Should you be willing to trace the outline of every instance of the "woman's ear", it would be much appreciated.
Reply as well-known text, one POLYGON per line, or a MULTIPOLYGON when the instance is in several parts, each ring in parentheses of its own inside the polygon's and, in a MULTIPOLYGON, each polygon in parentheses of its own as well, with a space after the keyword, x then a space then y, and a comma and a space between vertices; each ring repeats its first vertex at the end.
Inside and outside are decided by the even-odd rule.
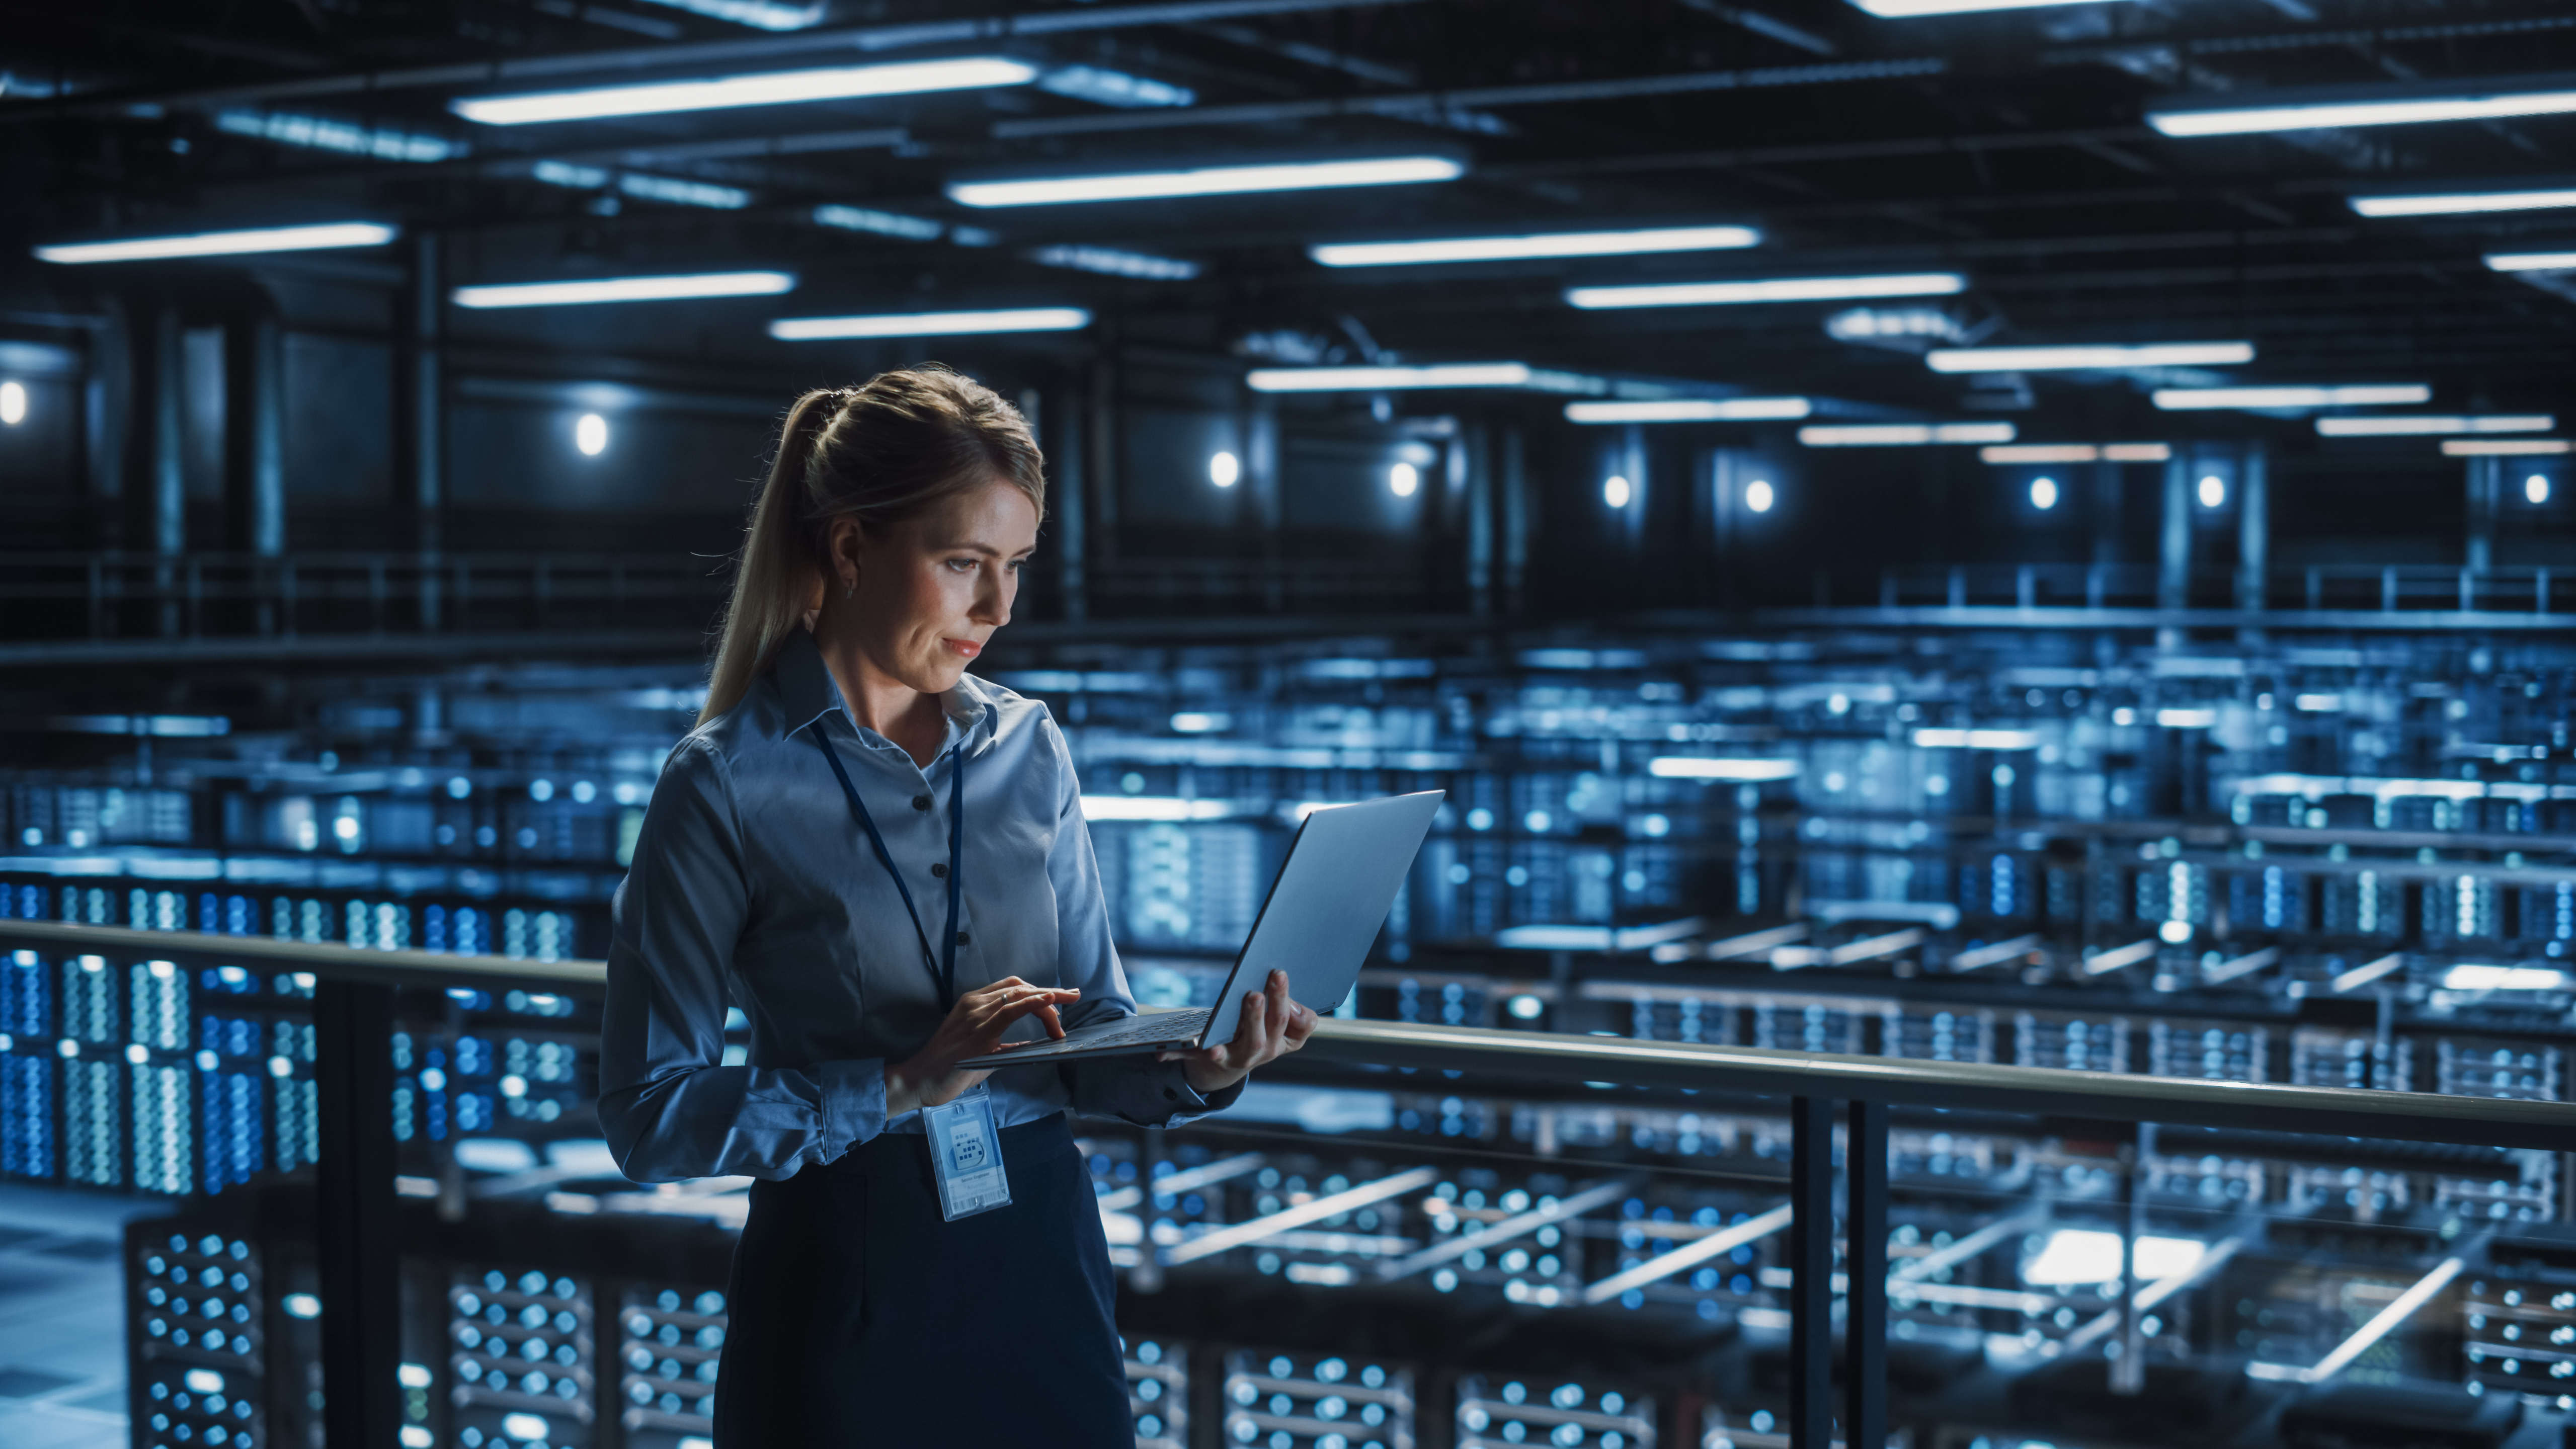
POLYGON ((828 582, 833 589, 846 594, 854 590, 860 570, 860 557, 868 541, 863 524, 855 517, 845 515, 833 520, 827 538, 827 558, 833 574, 828 582))

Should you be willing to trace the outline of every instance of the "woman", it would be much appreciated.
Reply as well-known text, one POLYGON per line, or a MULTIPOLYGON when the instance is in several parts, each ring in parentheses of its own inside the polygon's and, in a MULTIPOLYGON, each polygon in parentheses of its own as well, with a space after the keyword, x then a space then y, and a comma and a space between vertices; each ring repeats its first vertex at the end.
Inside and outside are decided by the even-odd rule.
POLYGON ((1249 997, 1236 1039, 1213 1048, 980 1072, 956 1067, 1004 1042, 1135 1010, 1113 944, 1069 750, 1045 707, 964 672, 1009 614, 1043 515, 1042 457, 1022 416, 986 386, 928 366, 802 397, 792 409, 748 528, 703 714, 667 758, 616 899, 601 1050, 599 1119, 623 1172, 643 1182, 732 1174, 755 1178, 729 1290, 730 1322, 715 1391, 715 1442, 724 1449, 1133 1444, 1105 1241, 1067 1109, 1159 1128, 1231 1104, 1249 1070, 1301 1045, 1316 1020, 1278 977, 1249 997), (944 1212, 922 1118, 979 1088, 988 1093, 1009 1203, 953 1220, 944 1212), (724 1063, 722 1033, 729 1003, 750 1019, 749 1062, 724 1063))

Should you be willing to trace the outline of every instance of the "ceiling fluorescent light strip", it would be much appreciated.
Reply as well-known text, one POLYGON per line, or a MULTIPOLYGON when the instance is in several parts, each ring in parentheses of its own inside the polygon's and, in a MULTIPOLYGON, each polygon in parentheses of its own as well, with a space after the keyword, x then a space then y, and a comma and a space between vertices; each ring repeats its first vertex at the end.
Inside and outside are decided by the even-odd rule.
POLYGON ((2248 342, 2193 342, 2189 343, 2044 346, 1931 350, 1925 358, 1933 372, 1960 373, 1995 371, 2114 370, 2156 367, 2240 365, 2254 361, 2255 347, 2248 342))
POLYGON ((1803 397, 1774 397, 1766 398, 1682 399, 1569 402, 1563 410, 1568 421, 1587 424, 1666 422, 1796 420, 1810 415, 1812 402, 1803 397))
POLYGON ((2015 425, 2008 422, 1987 423, 1823 425, 1801 428, 1798 440, 1806 447, 1966 445, 2009 443, 2018 435, 2015 425))
POLYGON ((214 115, 216 129, 287 145, 408 163, 435 163, 463 154, 469 149, 464 143, 433 135, 411 133, 388 127, 369 127, 319 116, 228 108, 214 115))
POLYGON ((2475 214, 2576 208, 2576 189, 2543 189, 2514 191, 2438 194, 2358 196, 2348 197, 2348 204, 2355 213, 2368 218, 2396 218, 2420 216, 2475 214))
POLYGON ((2510 273, 2523 272, 2576 270, 2576 250, 2543 253, 2491 254, 2484 257, 2484 262, 2491 270, 2510 273))
POLYGON ((2172 456, 2169 445, 2161 443, 2116 443, 2112 444, 2033 444, 1988 447, 1981 450, 1981 461, 1991 464, 2064 464, 2101 462, 2164 462, 2172 456))
POLYGON ((2384 385, 2282 385, 2208 388, 2158 389, 2151 394, 2156 408, 2170 411, 2222 409, 2250 410, 2310 408, 2334 406, 2417 406, 2431 401, 2431 387, 2419 384, 2392 384, 2384 385))
POLYGON ((450 298, 457 306, 478 309, 765 295, 787 293, 797 284, 794 274, 771 271, 652 276, 529 283, 455 287, 450 298))
POLYGON ((965 335, 1076 330, 1088 325, 1092 315, 1085 309, 1069 307, 1030 308, 774 319, 768 326, 769 335, 780 340, 794 341, 965 335))
POLYGON ((2573 446, 2567 439, 2446 439, 2440 444, 2443 455, 2457 457, 2488 456, 2547 456, 2568 454, 2573 446))
POLYGON ((1339 267, 1430 264, 1600 256, 1743 248, 1759 245, 1762 238, 1757 230, 1742 226, 1723 225, 1615 231, 1595 231, 1316 245, 1309 248, 1310 257, 1321 265, 1339 267))
POLYGON ((781 32, 805 29, 819 24, 825 17, 827 6, 822 0, 803 5, 789 5, 770 0, 646 0, 646 3, 657 4, 766 31, 781 32))
POLYGON ((2555 428, 2555 417, 2547 414, 2528 415, 2456 415, 2325 417, 2314 420, 2318 435, 2328 437, 2409 436, 2436 436, 2446 434, 2471 434, 2545 432, 2555 428))
POLYGON ((2484 83, 2468 82, 2446 92, 2385 87, 2374 92, 2282 93, 2267 102, 2246 103, 2246 98, 2229 98, 2229 103, 2186 103, 2147 112, 2148 124, 2163 135, 2185 138, 2301 130, 2502 119, 2576 112, 2576 86, 2563 77, 2501 78, 2484 83))
POLYGON ((1966 278, 1954 272, 1865 276, 1820 277, 1569 288, 1565 299, 1575 307, 1586 309, 1752 304, 1885 297, 1958 294, 1966 289, 1966 278))
POLYGON ((1856 7, 1877 18, 1899 19, 1981 12, 2038 8, 2081 3, 2092 3, 2092 0, 1852 0, 1856 7))
POLYGON ((67 264, 176 259, 385 245, 398 235, 395 227, 375 223, 345 222, 198 233, 81 243, 48 244, 34 247, 34 255, 44 261, 67 264))
POLYGON ((1029 253, 1030 259, 1041 264, 1105 275, 1168 281, 1190 280, 1201 274, 1202 266, 1194 261, 1089 245, 1061 244, 1038 248, 1029 253))
POLYGON ((1538 375, 1524 363, 1493 363, 1404 366, 1363 366, 1255 369, 1246 374, 1246 385, 1259 392, 1329 392, 1448 388, 1509 388, 1530 386, 1538 375))
POLYGON ((510 125, 585 120, 1019 85, 1036 79, 1036 67, 1000 56, 768 72, 714 78, 452 99, 448 105, 455 114, 483 125, 510 125))
POLYGON ((1170 170, 948 183, 945 194, 958 203, 979 208, 1118 200, 1151 199, 1449 181, 1465 174, 1465 165, 1450 157, 1428 155, 1318 161, 1269 163, 1170 170))
POLYGON ((825 204, 814 207, 812 218, 815 224, 843 229, 866 232, 917 241, 937 240, 946 230, 940 222, 891 212, 834 204, 825 204))
POLYGON ((1196 103, 1196 92, 1190 88, 1132 74, 1083 65, 1070 65, 1045 72, 1037 82, 1039 88, 1055 94, 1121 109, 1185 107, 1196 103))

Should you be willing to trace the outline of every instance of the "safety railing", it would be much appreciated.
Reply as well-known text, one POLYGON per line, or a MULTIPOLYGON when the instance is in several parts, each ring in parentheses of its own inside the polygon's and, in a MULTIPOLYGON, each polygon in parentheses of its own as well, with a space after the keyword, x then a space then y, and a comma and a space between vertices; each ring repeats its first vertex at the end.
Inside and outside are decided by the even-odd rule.
MULTIPOLYGON (((1787 1204, 1676 1251, 1704 1258, 1785 1228, 1791 1393, 1786 1428, 1793 1449, 1885 1442, 1888 1293, 1847 1291, 1840 1374, 1834 1351, 1834 1281, 1867 1285, 1888 1280, 1889 1116, 1892 1107, 1985 1110, 2091 1123, 2136 1124, 2142 1152, 2156 1123, 2567 1153, 2576 1147, 2576 1103, 2172 1078, 1329 1018, 1305 1049, 1309 1059, 1342 1065, 1438 1072, 1463 1090, 1483 1084, 1520 1092, 1542 1082, 1672 1088, 1787 1098, 1791 1156, 1787 1204), (1842 1273, 1835 1273, 1835 1138, 1839 1114, 1844 1140, 1842 1273)), ((316 1188, 325 1431, 329 1444, 394 1444, 400 1421, 394 1138, 383 1107, 392 1090, 396 988, 519 987, 580 996, 604 990, 605 964, 361 949, 257 937, 0 920, 0 950, 298 974, 310 979, 319 1110, 316 1188)), ((2116 1335, 2136 1362, 2143 1317, 2180 1284, 2122 1273, 2118 1304, 2077 1336, 2086 1343, 2116 1335)), ((1460 1254, 1479 1239, 1588 1209, 1571 1198, 1430 1252, 1460 1254)), ((2345 1362, 2406 1317, 2395 1306, 2335 1351, 2345 1362)), ((2417 1306, 2460 1271, 2457 1255, 2415 1287, 2417 1306)), ((2341 1366, 2332 1356, 2309 1368, 2255 1365, 2309 1383, 2341 1366)), ((1619 1297, 1623 1277, 1587 1289, 1585 1303, 1619 1297)), ((1326 1199, 1297 1210, 1318 1219, 1352 1204, 1326 1199)), ((1205 1257, 1225 1244, 1201 1238, 1182 1252, 1205 1257)))
POLYGON ((0 552, 0 633, 15 641, 228 637, 276 638, 570 628, 699 627, 723 595, 722 563, 681 553, 623 554, 308 551, 276 555, 208 551, 166 554, 106 549, 98 552, 0 552))
POLYGON ((2253 577, 2232 566, 2193 567, 2182 577, 2177 595, 2157 565, 2135 563, 1930 564, 1885 570, 1878 575, 1874 597, 1865 601, 1838 590, 1817 600, 1819 606, 1873 607, 1879 610, 2024 611, 2187 610, 2349 615, 2564 614, 2576 605, 2568 571, 2524 566, 2479 569, 2439 565, 2318 564, 2270 567, 2253 577))
MULTIPOLYGON (((657 553, 314 551, 269 555, 232 552, 0 551, 0 636, 18 645, 202 639, 322 642, 358 638, 559 631, 700 630, 721 604, 729 575, 724 559, 674 550, 657 553)), ((1094 562, 1085 572, 1088 607, 1093 614, 1266 616, 1300 612, 1408 611, 1438 608, 1443 602, 1421 569, 1363 560, 1215 559, 1184 557, 1094 562)), ((1032 597, 1051 605, 1059 588, 1057 561, 1041 556, 1032 597)))

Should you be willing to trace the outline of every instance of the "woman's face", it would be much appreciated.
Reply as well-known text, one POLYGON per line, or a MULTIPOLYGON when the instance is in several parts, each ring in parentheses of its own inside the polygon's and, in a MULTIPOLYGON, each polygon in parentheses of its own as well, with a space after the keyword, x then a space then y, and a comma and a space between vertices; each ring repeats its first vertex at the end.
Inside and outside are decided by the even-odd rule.
POLYGON ((834 617, 835 633, 854 646, 874 672, 925 694, 952 689, 995 632, 1009 621, 1022 565, 1034 550, 1038 526, 1037 507, 1019 488, 997 476, 978 488, 951 497, 914 519, 870 531, 851 518, 835 519, 827 540, 836 579, 830 580, 823 610, 834 617), (855 580, 856 596, 845 596, 855 580))

